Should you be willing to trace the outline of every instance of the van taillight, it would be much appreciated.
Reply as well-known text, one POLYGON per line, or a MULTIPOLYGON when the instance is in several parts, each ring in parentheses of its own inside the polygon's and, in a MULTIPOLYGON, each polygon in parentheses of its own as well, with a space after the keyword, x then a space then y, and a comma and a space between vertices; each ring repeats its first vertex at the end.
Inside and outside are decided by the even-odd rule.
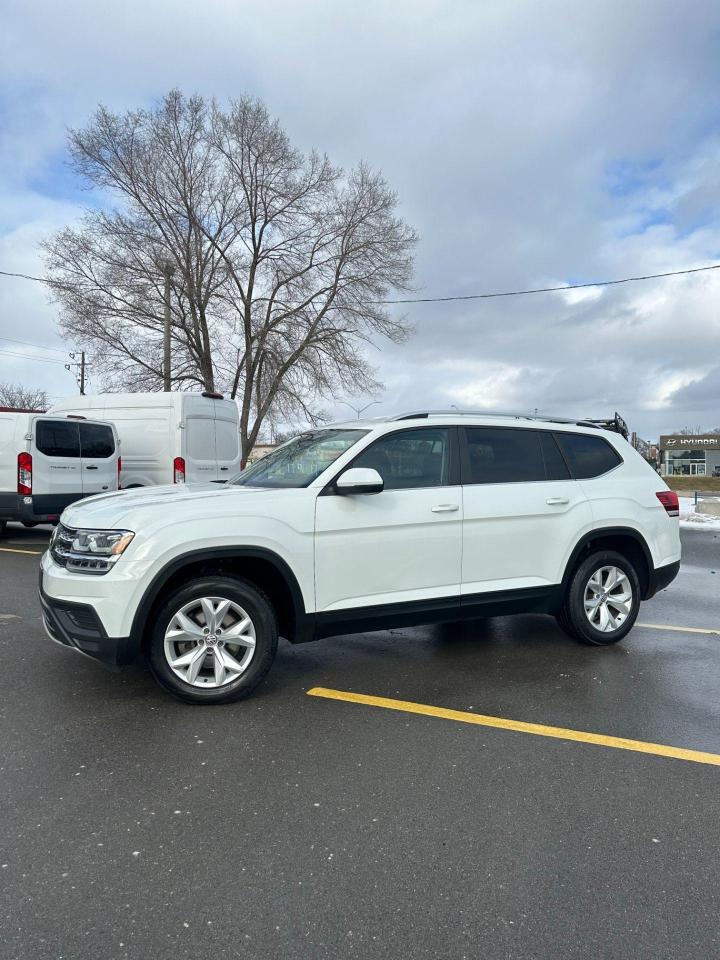
POLYGON ((120 489, 120 480, 122 465, 122 461, 121 456, 118 456, 117 465, 117 473, 118 489, 120 489))
POLYGON ((678 495, 675 491, 669 490, 663 490, 665 491, 656 492, 656 496, 662 504, 669 516, 679 516, 679 500, 678 495))
POLYGON ((32 455, 26 452, 18 453, 17 476, 17 492, 21 495, 32 495, 32 455))
POLYGON ((176 457, 173 464, 174 468, 174 483, 185 483, 185 460, 181 457, 176 457))

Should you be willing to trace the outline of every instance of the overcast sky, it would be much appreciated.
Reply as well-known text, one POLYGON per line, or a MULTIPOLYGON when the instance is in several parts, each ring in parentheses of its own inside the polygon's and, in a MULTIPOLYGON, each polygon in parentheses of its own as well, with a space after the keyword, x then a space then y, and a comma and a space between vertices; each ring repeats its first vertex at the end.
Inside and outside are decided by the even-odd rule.
MULTIPOLYGON (((453 295, 600 280, 720 263, 720 5, 714 0, 483 2, 369 2, 124 0, 4 4, 0 45, 0 269, 42 273, 37 240, 78 217, 87 196, 64 165, 66 128, 84 125, 99 101, 117 110, 150 104, 173 86, 223 99, 248 92, 262 97, 300 148, 317 148, 347 167, 363 159, 383 171, 400 198, 402 214, 420 233, 415 280, 419 296, 453 295)), ((692 276, 565 293, 450 304, 418 304, 405 309, 417 330, 408 346, 380 345, 373 358, 386 389, 374 413, 452 405, 601 417, 618 409, 641 434, 650 438, 683 426, 720 427, 720 271, 692 276)), ((24 280, 0 278, 0 377, 29 384, 60 397, 76 390, 43 288, 24 280), (13 342, 19 340, 56 348, 57 354, 13 342), (10 356, 6 351, 37 356, 37 361, 10 356)))

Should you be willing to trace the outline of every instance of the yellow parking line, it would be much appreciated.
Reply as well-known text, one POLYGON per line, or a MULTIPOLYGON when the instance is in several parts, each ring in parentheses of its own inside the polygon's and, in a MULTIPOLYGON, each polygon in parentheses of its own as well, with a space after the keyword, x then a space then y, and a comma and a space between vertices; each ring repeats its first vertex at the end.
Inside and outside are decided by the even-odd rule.
POLYGON ((20 549, 0 547, 0 552, 7 552, 20 554, 35 555, 42 555, 42 551, 33 551, 20 549))
POLYGON ((695 762, 720 766, 720 755, 666 745, 609 736, 601 734, 482 715, 412 702, 316 687, 307 691, 308 695, 404 712, 441 718, 471 724, 608 747, 695 762))
POLYGON ((720 635, 720 629, 714 629, 687 627, 679 626, 642 623, 636 623, 635 627, 678 632, 683 632, 703 634, 714 635, 720 635))

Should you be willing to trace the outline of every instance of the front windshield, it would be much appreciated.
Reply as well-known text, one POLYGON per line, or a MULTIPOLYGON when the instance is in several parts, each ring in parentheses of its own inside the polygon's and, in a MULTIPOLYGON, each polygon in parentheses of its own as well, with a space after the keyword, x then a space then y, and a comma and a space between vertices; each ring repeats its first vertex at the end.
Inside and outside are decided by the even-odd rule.
POLYGON ((298 488, 307 486, 341 455, 368 432, 358 429, 324 429, 304 433, 263 457, 244 470, 241 474, 228 482, 235 485, 281 488, 298 488))

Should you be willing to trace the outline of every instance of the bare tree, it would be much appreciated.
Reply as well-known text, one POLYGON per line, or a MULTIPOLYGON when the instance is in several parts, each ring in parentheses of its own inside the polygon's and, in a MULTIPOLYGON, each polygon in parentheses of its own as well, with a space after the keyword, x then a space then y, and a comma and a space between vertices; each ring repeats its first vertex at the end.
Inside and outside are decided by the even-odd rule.
POLYGON ((92 347, 94 365, 106 388, 161 389, 162 381, 163 280, 166 263, 173 266, 171 324, 174 386, 225 390, 240 401, 242 450, 250 450, 266 417, 311 419, 319 401, 341 391, 369 393, 378 388, 361 347, 383 337, 401 343, 411 332, 408 323, 393 316, 381 303, 391 291, 409 289, 416 235, 396 214, 397 199, 380 174, 363 164, 346 174, 322 155, 297 151, 261 102, 246 96, 222 110, 217 104, 172 91, 156 109, 116 115, 101 107, 87 128, 70 133, 70 151, 75 171, 122 202, 117 209, 88 211, 80 226, 61 231, 44 245, 48 271, 60 309, 63 332, 92 347))
POLYGON ((5 406, 17 409, 45 411, 48 407, 49 401, 47 393, 43 390, 24 387, 18 384, 0 383, 0 406, 5 406))

